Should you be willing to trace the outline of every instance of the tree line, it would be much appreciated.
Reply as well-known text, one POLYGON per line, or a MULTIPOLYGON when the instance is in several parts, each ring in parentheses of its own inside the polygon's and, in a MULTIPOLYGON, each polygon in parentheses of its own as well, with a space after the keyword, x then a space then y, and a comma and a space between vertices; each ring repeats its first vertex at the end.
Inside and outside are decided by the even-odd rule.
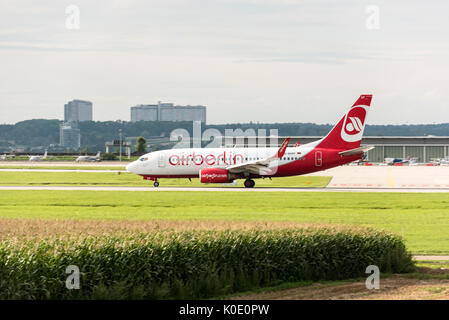
MULTIPOLYGON (((180 128, 187 130, 192 136, 192 122, 148 121, 131 122, 119 121, 87 121, 78 123, 81 133, 81 149, 104 150, 105 141, 119 140, 119 129, 122 129, 124 138, 135 137, 133 138, 143 137, 147 139, 157 137, 168 137, 173 130, 180 128)), ((9 124, 0 125, 0 147, 4 148, 18 146, 33 147, 59 145, 59 125, 63 122, 58 120, 34 119, 19 122, 13 125, 9 124)), ((278 129, 278 134, 282 136, 325 136, 334 124, 294 123, 249 123, 240 123, 216 125, 202 125, 202 130, 213 128, 217 129, 224 134, 226 129, 240 129, 244 130, 251 129, 265 129, 268 135, 270 129, 278 129)), ((443 136, 449 136, 449 123, 436 124, 392 125, 367 125, 364 135, 373 136, 424 136, 428 135, 443 136)))

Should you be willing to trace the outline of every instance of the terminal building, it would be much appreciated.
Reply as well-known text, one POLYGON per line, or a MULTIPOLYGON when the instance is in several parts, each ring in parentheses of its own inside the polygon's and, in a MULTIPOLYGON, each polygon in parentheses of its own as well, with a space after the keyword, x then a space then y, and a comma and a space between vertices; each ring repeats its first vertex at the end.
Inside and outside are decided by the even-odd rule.
POLYGON ((93 120, 92 111, 92 102, 89 101, 79 100, 76 99, 71 101, 64 105, 64 121, 67 122, 92 121, 93 120))
MULTIPOLYGON (((422 163, 429 162, 433 159, 439 159, 449 157, 449 136, 365 136, 362 141, 361 145, 372 145, 376 147, 367 153, 367 160, 371 162, 384 162, 384 158, 397 158, 406 159, 410 157, 417 158, 417 163, 422 163)), ((237 146, 260 146, 265 143, 266 147, 270 145, 270 137, 263 138, 249 137, 231 137, 226 146, 234 144, 237 146)), ((301 145, 321 139, 323 136, 290 136, 290 146, 295 145, 298 141, 301 145)), ((280 136, 276 138, 278 146, 285 140, 286 136, 280 136)))
POLYGON ((416 158, 418 163, 427 163, 434 159, 439 159, 449 157, 449 136, 414 136, 410 137, 404 136, 381 136, 367 136, 362 141, 362 145, 372 145, 376 147, 367 153, 367 160, 373 162, 383 162, 385 158, 400 158, 404 159, 411 158, 416 158))
POLYGON ((152 105, 139 105, 131 107, 131 122, 144 121, 200 121, 204 123, 206 122, 206 107, 200 105, 196 106, 192 106, 188 105, 186 106, 175 105, 171 103, 161 103, 159 100, 158 104, 152 105))

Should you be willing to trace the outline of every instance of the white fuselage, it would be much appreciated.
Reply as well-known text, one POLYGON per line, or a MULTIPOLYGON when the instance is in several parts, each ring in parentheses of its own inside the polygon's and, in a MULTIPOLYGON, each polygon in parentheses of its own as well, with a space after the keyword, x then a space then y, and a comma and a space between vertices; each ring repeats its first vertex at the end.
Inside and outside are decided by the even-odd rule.
POLYGON ((47 158, 47 152, 46 150, 43 156, 30 156, 29 161, 39 161, 43 160, 47 158))
POLYGON ((99 160, 100 159, 95 157, 89 156, 81 156, 76 159, 77 162, 94 162, 99 160))
MULTIPOLYGON (((201 169, 208 168, 225 168, 232 165, 265 159, 276 154, 279 148, 200 148, 178 149, 172 149, 153 152, 146 154, 127 166, 128 171, 139 175, 158 176, 198 176, 201 169)), ((296 160, 310 152, 317 145, 319 141, 300 146, 287 148, 284 157, 279 160, 279 166, 296 160)))
POLYGON ((30 161, 40 161, 44 159, 44 157, 42 156, 31 156, 29 160, 30 161))

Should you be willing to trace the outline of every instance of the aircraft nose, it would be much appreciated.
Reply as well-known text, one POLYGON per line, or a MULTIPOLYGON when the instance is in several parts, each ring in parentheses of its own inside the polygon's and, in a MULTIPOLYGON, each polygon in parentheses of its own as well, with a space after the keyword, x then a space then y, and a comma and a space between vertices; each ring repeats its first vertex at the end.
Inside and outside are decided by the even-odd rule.
POLYGON ((136 174, 137 165, 136 161, 135 161, 131 163, 126 166, 126 170, 129 172, 135 173, 136 174))

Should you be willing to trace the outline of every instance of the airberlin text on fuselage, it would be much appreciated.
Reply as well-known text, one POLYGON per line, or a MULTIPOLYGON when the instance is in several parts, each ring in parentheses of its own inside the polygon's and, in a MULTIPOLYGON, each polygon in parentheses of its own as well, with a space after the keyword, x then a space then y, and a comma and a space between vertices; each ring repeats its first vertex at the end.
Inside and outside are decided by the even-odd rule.
POLYGON ((176 154, 174 155, 170 155, 168 159, 170 165, 175 166, 181 165, 183 166, 187 166, 191 164, 197 165, 199 166, 205 164, 210 165, 214 165, 227 164, 225 165, 235 164, 238 162, 243 162, 244 157, 240 154, 233 154, 232 152, 228 152, 224 151, 224 152, 218 155, 210 154, 205 155, 192 153, 190 154, 186 154, 182 153, 181 155, 176 154))

